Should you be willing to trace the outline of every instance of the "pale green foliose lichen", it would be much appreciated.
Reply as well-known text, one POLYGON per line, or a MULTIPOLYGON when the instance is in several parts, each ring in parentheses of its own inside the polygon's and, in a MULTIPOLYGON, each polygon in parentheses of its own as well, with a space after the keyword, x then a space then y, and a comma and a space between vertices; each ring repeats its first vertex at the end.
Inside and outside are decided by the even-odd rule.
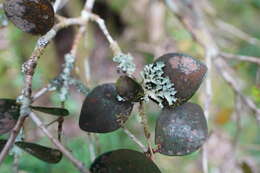
POLYGON ((174 104, 177 100, 176 96, 175 98, 176 91, 173 84, 168 77, 163 77, 164 72, 163 71, 163 67, 166 65, 162 62, 160 61, 155 63, 146 65, 141 73, 143 80, 143 84, 145 91, 145 100, 149 100, 149 98, 153 99, 154 100, 158 103, 160 107, 163 107, 163 102, 166 100, 170 106, 174 104))
POLYGON ((125 54, 121 53, 117 55, 113 58, 113 61, 118 63, 118 69, 122 70, 123 72, 128 74, 131 75, 132 75, 135 70, 136 67, 134 63, 133 62, 133 57, 129 54, 125 54))

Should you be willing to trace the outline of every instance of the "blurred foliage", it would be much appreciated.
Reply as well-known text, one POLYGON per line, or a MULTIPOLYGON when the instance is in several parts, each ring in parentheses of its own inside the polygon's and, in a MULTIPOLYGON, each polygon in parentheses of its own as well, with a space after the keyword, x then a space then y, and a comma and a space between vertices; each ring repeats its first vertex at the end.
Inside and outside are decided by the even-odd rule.
MULTIPOLYGON (((22 64, 30 55, 34 47, 37 37, 22 33, 10 23, 8 27, 0 30, 0 98, 16 98, 20 93, 23 82, 23 77, 20 70, 22 64)), ((139 1, 113 0, 107 0, 108 6, 121 16, 122 20, 126 23, 124 30, 129 34, 126 40, 123 33, 121 36, 115 34, 117 26, 108 21, 109 30, 113 31, 112 35, 117 37, 124 50, 138 54, 137 62, 142 66, 153 61, 154 56, 151 52, 144 50, 139 50, 136 46, 138 42, 149 42, 147 36, 149 32, 146 25, 145 16, 140 16, 140 14, 146 14, 143 8, 140 13, 132 10, 138 6, 139 1)), ((218 17, 234 25, 255 37, 260 39, 260 0, 212 0, 213 5, 216 9, 218 17)), ((214 114, 210 117, 209 124, 210 130, 215 131, 224 131, 232 137, 236 135, 237 125, 234 115, 235 96, 229 86, 218 76, 213 76, 213 106, 214 114)), ((73 130, 78 124, 78 118, 81 104, 84 96, 78 94, 72 89, 72 93, 65 105, 67 109, 74 115, 68 119, 69 123, 65 125, 66 131, 70 132, 68 136, 65 135, 63 141, 67 147, 71 150, 74 156, 82 161, 88 166, 90 165, 90 156, 88 148, 88 142, 85 133, 79 131, 79 129, 73 130)), ((250 113, 241 115, 241 129, 238 142, 242 149, 238 151, 241 158, 248 157, 252 158, 258 167, 260 167, 260 141, 259 128, 256 123, 256 119, 250 113)), ((171 13, 167 9, 165 17, 164 26, 167 38, 173 39, 177 50, 190 54, 203 60, 203 50, 198 44, 193 41, 191 36, 171 13)), ((33 82, 33 89, 37 90, 45 85, 60 72, 62 60, 58 58, 54 44, 50 44, 41 58, 33 82)), ((185 172, 201 173, 199 162, 201 153, 197 152, 191 155, 183 157, 171 157, 160 155, 156 155, 156 162, 163 173, 185 172)), ((25 173, 73 173, 77 171, 69 161, 64 157, 60 163, 55 165, 47 164, 23 152, 20 158, 19 169, 25 173)), ((259 74, 259 66, 245 62, 239 62, 231 59, 229 62, 241 78, 243 78, 245 85, 244 93, 252 97, 260 108, 260 84, 256 82, 257 70, 259 74)), ((139 149, 121 130, 112 133, 97 135, 100 149, 96 152, 101 153, 120 148, 139 149)), ((91 25, 87 34, 79 50, 79 62, 77 62, 78 68, 75 72, 76 76, 85 81, 85 73, 84 69, 86 65, 84 59, 86 54, 90 55, 89 50, 99 46, 103 48, 98 39, 99 37, 95 25, 91 25)), ((112 79, 105 75, 115 74, 115 67, 106 62, 90 59, 90 70, 95 70, 94 63, 99 64, 99 69, 91 73, 92 82, 87 85, 94 86, 98 83, 102 83, 115 80, 117 76, 114 75, 112 79), (100 70, 105 76, 101 79, 95 78, 100 70)), ((227 51, 244 55, 256 56, 260 56, 260 46, 254 46, 240 40, 233 40, 230 46, 223 48, 227 51)), ((135 122, 140 120, 135 112, 127 123, 127 127, 143 141, 145 141, 141 127, 135 122)), ((159 108, 152 103, 146 107, 153 139, 153 131, 158 114, 159 108)), ((60 106, 60 101, 56 93, 52 93, 39 100, 36 104, 60 106)), ((79 15, 81 5, 80 1, 70 1, 68 8, 70 15, 75 16, 79 15)), ((14 156, 9 155, 0 168, 0 173, 10 173, 14 156)), ((45 138, 40 138, 41 135, 27 132, 33 136, 29 139, 48 146, 54 146, 45 138)), ((251 167, 245 163, 241 165, 245 173, 251 173, 251 167)), ((197 95, 192 98, 192 102, 201 102, 201 98, 197 95)), ((0 23, 2 20, 2 10, 0 10, 0 23)), ((111 52, 107 53, 105 58, 110 57, 111 52)), ((34 127, 33 125, 29 125, 28 129, 34 127)), ((0 137, 7 138, 7 134, 0 137)), ((50 119, 46 118, 46 122, 51 121, 50 119)), ((104 43, 106 47, 108 43, 104 43)))

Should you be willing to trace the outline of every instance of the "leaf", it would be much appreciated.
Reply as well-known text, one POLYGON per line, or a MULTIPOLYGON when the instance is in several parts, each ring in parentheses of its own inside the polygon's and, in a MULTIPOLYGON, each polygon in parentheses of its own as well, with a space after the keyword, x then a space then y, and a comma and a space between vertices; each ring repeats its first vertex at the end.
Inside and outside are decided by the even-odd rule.
POLYGON ((13 128, 15 125, 20 114, 20 107, 16 102, 16 100, 12 99, 0 99, 0 134, 3 134, 8 132, 13 129, 13 128))
POLYGON ((161 113, 156 123, 155 138, 155 142, 160 148, 159 152, 166 155, 173 156, 180 156, 190 154, 194 152, 200 148, 207 139, 208 133, 207 123, 202 109, 199 105, 191 103, 186 103, 173 109, 171 108, 164 108, 161 113))
POLYGON ((43 35, 46 33, 53 27, 55 18, 54 17, 54 10, 51 3, 49 1, 43 0, 9 0, 4 2, 4 10, 6 15, 11 22, 17 27, 23 31, 26 32, 33 34, 38 35, 38 34, 43 35))
POLYGON ((133 79, 129 77, 124 75, 125 76, 120 76, 120 77, 117 81, 115 85, 118 93, 121 97, 128 101, 135 102, 139 102, 144 96, 144 91, 141 85, 133 79))
POLYGON ((62 158, 62 154, 59 150, 50 148, 36 144, 27 142, 17 142, 14 144, 28 153, 41 160, 50 163, 58 163, 62 158))
POLYGON ((118 149, 120 150, 116 150, 105 153, 101 155, 97 158, 95 160, 92 164, 89 170, 93 173, 161 173, 161 172, 154 162, 150 159, 145 156, 145 154, 133 150, 125 149, 118 149))
POLYGON ((80 117, 79 122, 79 127, 83 130, 87 132, 102 133, 106 133, 114 131, 120 128, 127 120, 131 113, 133 107, 132 103, 125 101, 118 101, 117 97, 118 93, 117 93, 115 84, 110 83, 106 84, 100 85, 93 89, 85 99, 81 109, 80 117))
POLYGON ((63 108, 49 107, 32 106, 30 106, 32 109, 37 111, 49 114, 56 116, 67 116, 69 115, 69 111, 68 110, 63 108))
POLYGON ((177 98, 177 102, 178 104, 182 104, 189 100, 195 93, 197 91, 201 84, 207 71, 207 67, 198 59, 186 54, 176 53, 167 53, 169 54, 165 54, 157 59, 156 59, 155 63, 158 62, 162 62, 166 65, 163 68, 163 73, 164 77, 168 77, 174 86, 173 86, 177 92, 174 96, 177 98))

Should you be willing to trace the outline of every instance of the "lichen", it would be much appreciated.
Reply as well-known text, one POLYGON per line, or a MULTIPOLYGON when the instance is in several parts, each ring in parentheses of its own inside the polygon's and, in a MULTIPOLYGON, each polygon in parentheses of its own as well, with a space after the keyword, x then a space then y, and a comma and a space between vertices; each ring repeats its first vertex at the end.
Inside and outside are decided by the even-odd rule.
POLYGON ((119 65, 116 67, 119 69, 123 72, 128 74, 131 75, 132 75, 136 68, 135 64, 133 62, 133 57, 129 54, 125 54, 121 53, 119 54, 115 56, 114 55, 113 61, 118 63, 119 65))
POLYGON ((118 101, 123 102, 125 102, 127 100, 125 99, 119 95, 116 96, 116 97, 118 101))
POLYGON ((149 98, 153 99, 154 100, 158 103, 160 107, 163 107, 163 102, 166 100, 170 106, 174 104, 177 100, 178 99, 174 96, 177 92, 174 87, 174 85, 170 80, 168 77, 163 76, 164 72, 163 71, 163 67, 166 65, 162 62, 160 61, 155 63, 146 65, 141 73, 143 80, 143 84, 145 91, 145 100, 149 100, 149 98))

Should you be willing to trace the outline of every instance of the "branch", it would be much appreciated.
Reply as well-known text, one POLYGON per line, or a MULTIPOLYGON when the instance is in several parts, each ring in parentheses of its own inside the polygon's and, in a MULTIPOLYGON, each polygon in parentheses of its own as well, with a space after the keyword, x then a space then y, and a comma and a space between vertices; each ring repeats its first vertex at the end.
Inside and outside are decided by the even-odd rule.
POLYGON ((135 136, 126 128, 124 127, 122 127, 122 130, 127 134, 129 138, 133 141, 145 152, 147 152, 147 149, 143 143, 135 136))
POLYGON ((242 31, 238 28, 233 25, 232 25, 221 20, 215 20, 215 24, 219 27, 218 28, 222 29, 222 31, 227 32, 230 34, 234 35, 234 36, 239 38, 243 40, 248 42, 249 43, 254 45, 258 45, 259 46, 260 44, 260 40, 242 31))
POLYGON ((121 49, 118 44, 112 37, 108 31, 106 26, 104 20, 99 17, 99 16, 94 14, 90 14, 90 19, 98 24, 99 27, 104 34, 110 45, 114 55, 115 56, 122 53, 121 49))
MULTIPOLYGON (((25 75, 24 88, 23 86, 22 95, 17 99, 22 102, 21 103, 20 116, 7 142, 0 155, 0 165, 4 159, 13 145, 17 136, 19 133, 26 118, 31 112, 29 106, 32 102, 34 98, 35 100, 48 91, 48 88, 44 88, 38 92, 36 96, 32 97, 32 81, 35 70, 37 66, 38 61, 44 50, 56 34, 59 29, 72 25, 84 25, 88 21, 88 17, 84 16, 84 12, 88 11, 89 12, 90 11, 89 7, 93 8, 94 0, 90 0, 88 1, 87 1, 85 6, 82 12, 82 16, 80 18, 68 19, 64 19, 59 23, 54 26, 47 34, 39 38, 30 58, 24 63, 22 67, 22 71, 25 75)), ((72 49, 73 52, 76 49, 72 49)), ((81 28, 85 27, 87 26, 83 26, 81 28)))
POLYGON ((8 140, 1 152, 0 157, 0 165, 1 165, 3 161, 9 152, 11 148, 12 148, 16 138, 18 135, 21 129, 26 118, 26 116, 20 116, 15 126, 12 131, 8 140))
POLYGON ((237 55, 229 53, 224 52, 220 52, 219 55, 224 58, 227 59, 234 59, 247 62, 254 63, 260 65, 260 57, 247 56, 241 55, 237 55))
POLYGON ((37 62, 44 49, 52 38, 55 36, 56 32, 53 30, 51 30, 44 36, 39 39, 35 48, 31 56, 28 61, 25 62, 22 68, 22 70, 25 74, 25 85, 22 92, 22 102, 20 112, 20 116, 13 130, 12 131, 7 143, 6 144, 0 155, 0 165, 4 159, 13 145, 17 136, 19 133, 26 118, 30 112, 30 110, 29 106, 31 102, 32 82, 34 71, 37 65, 37 62))
POLYGON ((96 155, 95 148, 93 134, 89 133, 87 134, 88 148, 90 155, 90 159, 92 163, 95 159, 96 157, 96 155))
POLYGON ((32 112, 31 111, 30 115, 29 115, 32 120, 40 129, 51 141, 68 159, 72 162, 74 166, 78 168, 78 170, 82 173, 90 173, 85 167, 83 163, 76 159, 57 139, 56 140, 53 136, 47 129, 39 118, 32 112))
POLYGON ((228 66, 228 65, 223 59, 219 58, 218 58, 214 60, 215 64, 215 65, 219 73, 223 78, 231 87, 241 98, 244 103, 252 110, 253 110, 256 115, 257 120, 260 125, 260 110, 252 100, 251 98, 247 96, 242 93, 242 90, 238 82, 236 81, 240 78, 237 76, 235 76, 235 75, 232 68, 228 66))

